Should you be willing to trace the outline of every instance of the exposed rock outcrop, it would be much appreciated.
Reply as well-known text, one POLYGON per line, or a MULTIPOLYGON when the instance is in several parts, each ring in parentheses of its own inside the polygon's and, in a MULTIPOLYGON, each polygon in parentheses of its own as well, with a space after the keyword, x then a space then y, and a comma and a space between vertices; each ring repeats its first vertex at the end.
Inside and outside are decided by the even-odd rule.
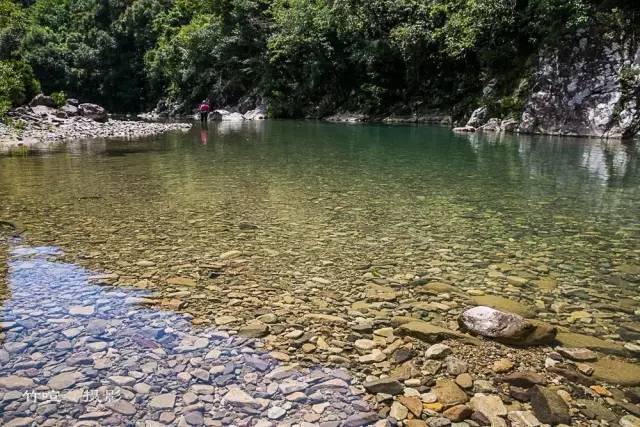
POLYGON ((337 113, 330 116, 324 118, 323 120, 330 122, 335 122, 354 123, 363 122, 368 120, 368 118, 365 114, 359 113, 341 112, 343 113, 337 113))
POLYGON ((632 138, 640 128, 640 47, 634 39, 623 35, 616 41, 606 40, 600 35, 583 31, 571 40, 540 52, 534 74, 530 80, 532 89, 524 108, 519 129, 523 133, 536 133, 560 135, 587 136, 606 138, 632 138))
POLYGON ((248 111, 243 115, 245 120, 263 120, 267 118, 267 109, 266 105, 260 105, 254 109, 248 111))
POLYGON ((471 116, 466 125, 468 127, 472 127, 477 128, 483 125, 487 122, 488 115, 488 111, 486 107, 480 107, 473 111, 471 116))
POLYGON ((108 120, 108 116, 106 110, 102 107, 96 104, 88 103, 82 103, 77 107, 80 115, 84 117, 88 118, 94 121, 103 123, 108 120))

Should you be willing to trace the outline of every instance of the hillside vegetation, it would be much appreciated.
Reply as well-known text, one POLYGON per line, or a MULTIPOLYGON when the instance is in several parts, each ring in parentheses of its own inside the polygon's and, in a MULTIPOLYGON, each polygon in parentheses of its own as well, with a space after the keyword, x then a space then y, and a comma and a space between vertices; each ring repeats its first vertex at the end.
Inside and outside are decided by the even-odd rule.
POLYGON ((322 116, 338 110, 361 111, 369 114, 435 108, 467 111, 477 105, 484 86, 492 82, 492 108, 502 114, 521 107, 520 93, 526 85, 526 74, 537 51, 582 28, 614 34, 635 34, 640 21, 639 6, 635 0, 213 0, 198 1, 176 0, 0 0, 0 113, 25 102, 37 92, 54 93, 62 90, 66 95, 101 104, 115 112, 136 112, 151 109, 161 98, 182 104, 187 109, 207 95, 216 106, 231 105, 247 95, 268 99, 270 115, 281 117, 322 116))

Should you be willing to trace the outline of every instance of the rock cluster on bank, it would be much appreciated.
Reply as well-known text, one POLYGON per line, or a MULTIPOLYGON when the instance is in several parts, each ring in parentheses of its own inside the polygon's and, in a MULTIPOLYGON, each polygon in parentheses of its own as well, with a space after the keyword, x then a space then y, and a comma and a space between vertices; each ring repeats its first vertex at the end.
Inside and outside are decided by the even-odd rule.
MULTIPOLYGON (((208 118, 212 121, 216 121, 239 122, 244 121, 265 120, 268 116, 268 102, 260 97, 252 96, 246 96, 238 100, 237 104, 215 109, 210 112, 208 118)), ((196 120, 200 120, 198 109, 191 109, 181 102, 169 102, 165 100, 160 100, 152 111, 137 116, 144 120, 154 120, 171 117, 185 117, 192 118, 196 120)))
POLYGON ((88 103, 82 103, 74 99, 68 99, 64 105, 57 108, 54 101, 51 97, 39 94, 27 106, 19 107, 9 112, 7 116, 12 122, 14 126, 0 125, 0 146, 34 145, 34 144, 94 138, 130 138, 150 136, 173 131, 184 131, 189 129, 192 125, 183 123, 150 123, 138 121, 116 120, 109 117, 107 111, 99 105, 88 103))
MULTIPOLYGON (((576 34, 568 36, 557 48, 541 50, 529 75, 525 77, 529 90, 525 93, 518 88, 514 96, 522 98, 522 108, 503 118, 490 116, 486 105, 474 110, 465 126, 453 128, 457 132, 496 132, 577 136, 624 139, 633 139, 640 130, 640 45, 631 37, 612 40, 594 31, 581 30, 576 34)), ((491 104, 492 100, 485 95, 485 104, 491 104)), ((484 92, 491 92, 491 85, 484 92)))

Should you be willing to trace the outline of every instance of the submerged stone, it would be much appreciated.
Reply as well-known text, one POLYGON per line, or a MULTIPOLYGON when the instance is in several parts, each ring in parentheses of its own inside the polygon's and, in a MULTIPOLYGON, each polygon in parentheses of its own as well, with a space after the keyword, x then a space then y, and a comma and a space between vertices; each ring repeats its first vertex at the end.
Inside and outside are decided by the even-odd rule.
POLYGON ((606 357, 602 357, 597 361, 589 364, 594 370, 592 376, 594 379, 617 385, 628 386, 636 386, 640 385, 640 365, 606 357))
POLYGON ((544 423, 553 425, 562 424, 571 424, 571 418, 568 404, 553 390, 544 386, 535 385, 530 392, 530 399, 532 408, 537 419, 544 423))
POLYGON ((618 355, 626 355, 627 353, 623 345, 611 341, 605 340, 592 336, 576 333, 564 331, 559 331, 556 336, 556 340, 561 346, 571 348, 584 348, 604 353, 618 355))
POLYGON ((437 397, 438 402, 442 404, 446 408, 465 403, 469 400, 467 395, 454 381, 446 379, 438 379, 436 384, 432 389, 432 391, 437 397))
POLYGON ((396 379, 389 377, 371 381, 363 383, 364 388, 369 392, 373 394, 384 393, 382 394, 396 395, 402 393, 404 388, 402 384, 396 379))
POLYGON ((436 343, 449 338, 458 338, 469 339, 470 337, 456 331, 444 328, 422 321, 414 321, 403 324, 396 329, 396 334, 400 336, 408 336, 422 340, 431 343, 436 343))

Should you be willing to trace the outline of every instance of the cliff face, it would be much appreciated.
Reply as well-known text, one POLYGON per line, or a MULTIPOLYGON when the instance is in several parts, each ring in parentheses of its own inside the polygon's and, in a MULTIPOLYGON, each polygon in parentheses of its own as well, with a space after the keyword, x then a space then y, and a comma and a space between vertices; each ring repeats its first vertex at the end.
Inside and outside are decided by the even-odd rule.
POLYGON ((583 32, 574 38, 565 40, 558 48, 544 50, 540 52, 535 70, 530 79, 531 92, 525 104, 519 128, 521 133, 534 133, 599 137, 604 138, 632 138, 640 129, 640 44, 631 37, 621 37, 615 41, 607 40, 603 37, 592 33, 583 32))

